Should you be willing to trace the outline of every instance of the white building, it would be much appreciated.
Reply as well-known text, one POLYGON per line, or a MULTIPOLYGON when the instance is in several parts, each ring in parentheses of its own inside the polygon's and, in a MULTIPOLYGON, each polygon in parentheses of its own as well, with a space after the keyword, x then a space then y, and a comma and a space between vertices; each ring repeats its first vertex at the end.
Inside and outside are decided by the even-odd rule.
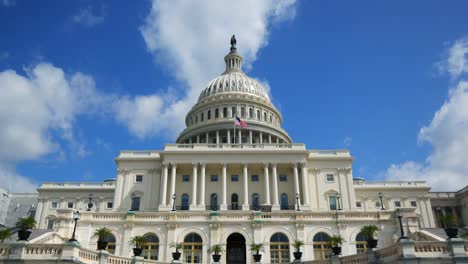
POLYGON ((366 243, 360 240, 359 230, 363 225, 372 224, 379 226, 379 247, 391 246, 399 235, 399 227, 394 212, 397 207, 404 211, 404 230, 412 235, 422 228, 435 227, 429 196, 430 187, 424 182, 369 182, 353 176, 353 159, 348 150, 308 150, 304 144, 294 142, 281 126, 283 117, 271 102, 261 84, 245 75, 241 68, 242 60, 233 43, 229 54, 225 56, 226 68, 223 74, 211 81, 201 93, 198 101, 187 115, 185 120, 187 127, 179 136, 175 144, 167 144, 163 150, 133 151, 122 151, 116 159, 117 171, 116 179, 99 184, 75 183, 45 183, 38 189, 39 199, 36 216, 40 228, 54 228, 61 237, 70 238, 73 229, 72 210, 80 210, 82 216, 77 229, 77 237, 82 247, 96 249, 96 238, 90 238, 96 228, 109 227, 114 235, 108 251, 126 257, 133 255, 128 240, 135 235, 146 235, 151 243, 144 253, 145 257, 170 262, 173 249, 168 246, 174 242, 184 242, 183 261, 190 263, 211 263, 207 249, 212 245, 222 243, 227 250, 222 259, 222 263, 253 263, 248 245, 261 242, 266 246, 262 258, 265 262, 278 263, 292 260, 292 241, 299 240, 305 241, 303 260, 312 260, 326 257, 329 250, 325 244, 327 236, 340 233, 347 241, 343 246, 343 255, 349 255, 364 251, 366 243), (233 126, 237 115, 248 124, 248 129, 233 126), (90 193, 93 207, 87 211, 90 193), (383 193, 382 205, 378 193, 383 193))

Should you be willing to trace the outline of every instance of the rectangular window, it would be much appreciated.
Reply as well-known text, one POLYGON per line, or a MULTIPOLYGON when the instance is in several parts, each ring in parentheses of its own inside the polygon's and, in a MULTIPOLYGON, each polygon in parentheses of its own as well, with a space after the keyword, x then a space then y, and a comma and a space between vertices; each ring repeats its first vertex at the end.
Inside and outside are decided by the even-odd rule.
POLYGON ((356 201, 356 207, 361 208, 362 206, 362 205, 361 201, 356 201))
POLYGON ((231 181, 234 182, 238 182, 239 178, 238 180, 238 175, 231 175, 231 181))
POLYGON ((136 182, 143 182, 143 175, 136 175, 136 182))
POLYGON ((334 182, 334 175, 332 174, 327 174, 326 177, 326 182, 334 182))
POLYGON ((107 209, 112 209, 113 207, 113 202, 107 202, 107 209))
POLYGON ((336 197, 334 196, 329 196, 329 206, 330 210, 337 210, 337 204, 336 197))
POLYGON ((67 205, 68 208, 73 208, 74 207, 74 203, 72 202, 68 202, 67 205))
POLYGON ((53 229, 54 224, 54 220, 50 219, 49 218, 47 225, 47 229, 53 229))
POLYGON ((216 175, 211 175, 211 182, 217 182, 218 180, 218 176, 216 175))
POLYGON ((286 182, 287 180, 287 175, 280 175, 279 180, 280 178, 280 182, 286 182))
POLYGON ((140 205, 140 197, 135 197, 133 200, 133 207, 132 205, 133 211, 139 211, 140 205))
POLYGON ((399 201, 395 201, 394 203, 395 207, 401 207, 401 202, 399 201))
POLYGON ((51 208, 55 209, 58 208, 58 202, 51 202, 51 208))
POLYGON ((417 207, 417 202, 415 201, 411 201, 411 203, 410 201, 411 207, 417 207))
POLYGON ((190 176, 188 175, 183 175, 182 177, 182 181, 185 182, 189 182, 190 180, 190 176))
POLYGON ((251 181, 254 182, 258 182, 259 180, 259 179, 258 175, 252 175, 251 177, 251 181))

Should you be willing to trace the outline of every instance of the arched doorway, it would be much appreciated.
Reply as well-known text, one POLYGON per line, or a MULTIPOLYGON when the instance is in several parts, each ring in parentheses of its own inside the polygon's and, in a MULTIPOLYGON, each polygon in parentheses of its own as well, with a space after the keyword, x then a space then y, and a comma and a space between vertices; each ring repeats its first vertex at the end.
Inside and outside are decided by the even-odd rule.
POLYGON ((246 243, 245 239, 241 234, 237 233, 233 233, 227 238, 226 257, 226 263, 233 264, 245 264, 246 262, 246 248, 245 243, 246 243))

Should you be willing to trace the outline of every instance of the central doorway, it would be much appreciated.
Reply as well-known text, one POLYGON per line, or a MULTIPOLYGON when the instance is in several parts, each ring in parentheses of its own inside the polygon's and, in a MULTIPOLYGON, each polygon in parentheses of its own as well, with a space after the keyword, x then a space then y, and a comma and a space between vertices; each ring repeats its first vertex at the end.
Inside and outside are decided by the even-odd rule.
POLYGON ((241 234, 237 233, 233 233, 227 238, 226 257, 226 263, 233 264, 246 264, 246 248, 245 239, 241 234))

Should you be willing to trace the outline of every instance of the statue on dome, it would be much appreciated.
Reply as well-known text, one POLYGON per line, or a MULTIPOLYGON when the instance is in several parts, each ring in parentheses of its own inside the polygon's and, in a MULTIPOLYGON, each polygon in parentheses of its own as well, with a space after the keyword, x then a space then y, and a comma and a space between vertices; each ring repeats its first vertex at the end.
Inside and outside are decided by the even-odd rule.
POLYGON ((230 43, 231 45, 231 47, 235 47, 237 43, 237 41, 235 37, 235 35, 232 35, 230 43))

